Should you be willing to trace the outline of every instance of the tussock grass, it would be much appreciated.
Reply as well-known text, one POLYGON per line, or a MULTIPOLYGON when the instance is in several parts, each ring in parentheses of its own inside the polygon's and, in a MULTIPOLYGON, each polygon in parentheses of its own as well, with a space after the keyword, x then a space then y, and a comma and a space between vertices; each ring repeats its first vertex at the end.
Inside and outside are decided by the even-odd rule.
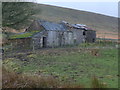
POLYGON ((35 75, 31 76, 20 74, 18 74, 14 72, 11 72, 7 71, 4 67, 3 69, 3 74, 2 83, 3 81, 2 86, 4 88, 53 88, 58 87, 59 84, 57 82, 52 76, 43 77, 42 75, 42 77, 37 75, 38 76, 35 75))
POLYGON ((106 88, 108 86, 106 84, 102 83, 95 77, 93 77, 91 87, 94 88, 106 88))
MULTIPOLYGON (((48 77, 35 75, 30 76, 22 74, 18 74, 12 71, 9 72, 5 67, 3 67, 3 71, 2 86, 4 88, 85 88, 85 86, 83 85, 78 85, 71 83, 63 83, 56 79, 51 76, 46 76, 48 77)), ((105 85, 103 83, 99 82, 99 81, 98 79, 94 77, 91 83, 91 85, 92 87, 90 88, 105 88, 105 85)))

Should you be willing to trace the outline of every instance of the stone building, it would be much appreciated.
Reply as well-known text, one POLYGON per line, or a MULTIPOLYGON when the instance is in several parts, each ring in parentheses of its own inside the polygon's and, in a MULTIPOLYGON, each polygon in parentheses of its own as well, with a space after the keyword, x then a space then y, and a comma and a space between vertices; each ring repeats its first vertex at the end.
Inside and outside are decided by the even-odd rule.
POLYGON ((31 44, 29 45, 31 46, 35 48, 35 49, 51 47, 56 47, 72 45, 77 45, 84 42, 91 42, 89 43, 95 42, 96 38, 96 32, 93 30, 88 29, 86 26, 82 25, 82 26, 79 24, 70 24, 64 21, 63 21, 59 23, 52 22, 40 20, 35 20, 26 30, 26 32, 33 32, 37 31, 37 33, 35 33, 31 36, 28 38, 30 38, 29 40, 31 44))

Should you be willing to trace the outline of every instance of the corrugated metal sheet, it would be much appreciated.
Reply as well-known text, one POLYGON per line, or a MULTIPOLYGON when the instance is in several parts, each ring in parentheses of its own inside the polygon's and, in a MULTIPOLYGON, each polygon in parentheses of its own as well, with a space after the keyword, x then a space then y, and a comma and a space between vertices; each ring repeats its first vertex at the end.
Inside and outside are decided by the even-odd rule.
POLYGON ((44 30, 51 30, 62 31, 66 31, 67 29, 67 28, 64 24, 60 24, 46 21, 42 21, 40 20, 38 21, 40 24, 41 25, 46 29, 44 30))

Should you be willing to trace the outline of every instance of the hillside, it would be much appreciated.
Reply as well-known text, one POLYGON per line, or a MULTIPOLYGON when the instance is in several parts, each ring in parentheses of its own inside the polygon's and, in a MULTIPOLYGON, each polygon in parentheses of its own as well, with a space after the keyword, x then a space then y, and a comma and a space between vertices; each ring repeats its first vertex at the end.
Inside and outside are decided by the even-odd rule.
POLYGON ((23 22, 23 23, 19 25, 15 25, 19 27, 16 28, 19 29, 24 28, 22 27, 23 25, 25 29, 26 27, 27 28, 34 19, 42 19, 50 21, 60 22, 60 21, 64 20, 70 23, 76 23, 85 24, 97 31, 97 36, 100 37, 104 37, 107 36, 107 38, 117 38, 118 27, 117 20, 118 20, 117 18, 103 15, 89 12, 83 11, 72 9, 58 7, 54 6, 39 4, 34 4, 34 7, 36 11, 36 13, 31 17, 29 22, 23 22), (101 36, 100 33, 107 33, 105 35, 105 36, 102 34, 101 36))

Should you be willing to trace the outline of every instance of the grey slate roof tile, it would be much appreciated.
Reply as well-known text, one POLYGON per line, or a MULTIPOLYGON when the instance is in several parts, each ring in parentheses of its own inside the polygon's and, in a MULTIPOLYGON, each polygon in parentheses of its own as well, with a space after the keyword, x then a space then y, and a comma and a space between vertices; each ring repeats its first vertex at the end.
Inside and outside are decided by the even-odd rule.
POLYGON ((44 30, 49 30, 62 31, 66 31, 67 29, 67 27, 65 25, 51 22, 38 20, 38 22, 46 29, 44 30))

